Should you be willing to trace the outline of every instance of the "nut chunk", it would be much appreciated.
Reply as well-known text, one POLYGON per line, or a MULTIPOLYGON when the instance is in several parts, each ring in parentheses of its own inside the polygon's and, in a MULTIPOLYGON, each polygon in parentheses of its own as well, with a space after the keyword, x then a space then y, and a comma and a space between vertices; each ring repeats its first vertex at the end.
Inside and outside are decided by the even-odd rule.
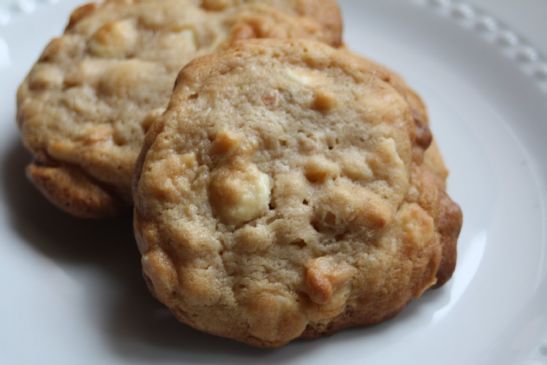
POLYGON ((306 267, 306 282, 308 289, 307 291, 312 301, 318 304, 325 304, 331 301, 336 295, 338 291, 348 284, 355 271, 354 268, 346 264, 335 263, 331 258, 326 257, 322 257, 311 261, 306 267))

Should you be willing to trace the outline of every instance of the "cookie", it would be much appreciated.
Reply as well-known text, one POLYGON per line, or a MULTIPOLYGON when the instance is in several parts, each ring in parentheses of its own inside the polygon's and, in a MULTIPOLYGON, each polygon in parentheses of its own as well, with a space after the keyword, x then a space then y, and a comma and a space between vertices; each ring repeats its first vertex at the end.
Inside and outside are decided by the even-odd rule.
POLYGON ((265 3, 290 14, 312 18, 320 24, 324 32, 325 42, 333 46, 337 47, 342 45, 342 19, 339 7, 335 0, 326 1, 322 0, 255 0, 202 0, 202 6, 206 9, 215 11, 223 10, 231 6, 252 3, 265 3))
POLYGON ((277 347, 296 339, 322 336, 346 327, 374 324, 390 318, 431 287, 442 285, 454 271, 456 243, 462 220, 461 211, 445 192, 446 170, 436 147, 425 146, 415 116, 426 111, 422 103, 406 87, 402 89, 376 65, 346 52, 311 41, 250 40, 218 53, 195 60, 181 71, 166 112, 151 126, 136 168, 134 229, 142 256, 143 271, 152 292, 181 321, 199 330, 262 347, 277 347))
POLYGON ((27 169, 27 175, 42 193, 58 206, 77 217, 100 218, 115 215, 131 204, 130 186, 135 161, 141 148, 146 131, 155 116, 160 114, 167 103, 177 74, 181 67, 197 56, 209 53, 238 39, 270 37, 287 38, 314 38, 338 46, 341 42, 341 21, 335 0, 202 1, 192 0, 107 0, 103 2, 84 5, 73 11, 64 35, 51 41, 18 90, 18 121, 24 143, 36 159, 27 169))

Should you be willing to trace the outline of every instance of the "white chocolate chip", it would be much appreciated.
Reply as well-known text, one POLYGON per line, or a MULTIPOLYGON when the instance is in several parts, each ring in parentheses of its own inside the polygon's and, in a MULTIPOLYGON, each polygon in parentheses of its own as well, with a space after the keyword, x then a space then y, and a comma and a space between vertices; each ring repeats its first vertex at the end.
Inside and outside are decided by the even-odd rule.
POLYGON ((224 221, 229 224, 240 224, 254 219, 262 215, 268 210, 270 199, 271 184, 268 175, 258 170, 255 165, 247 165, 244 169, 238 168, 222 168, 214 172, 210 188, 210 194, 211 204, 224 221))
POLYGON ((306 72, 290 68, 286 70, 287 74, 290 79, 299 83, 307 86, 315 84, 314 83, 315 77, 310 72, 306 72))

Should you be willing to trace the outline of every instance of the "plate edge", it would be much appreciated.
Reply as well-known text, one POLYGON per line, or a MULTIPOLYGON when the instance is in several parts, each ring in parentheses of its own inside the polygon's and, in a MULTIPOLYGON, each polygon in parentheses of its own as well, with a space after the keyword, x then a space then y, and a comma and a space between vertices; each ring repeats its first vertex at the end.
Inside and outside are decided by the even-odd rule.
MULTIPOLYGON (((429 11, 459 24, 463 30, 474 32, 488 44, 495 47, 505 56, 511 59, 519 70, 528 76, 539 88, 543 93, 547 94, 547 57, 536 47, 529 42, 517 31, 510 26, 481 8, 463 1, 453 0, 411 0, 414 4, 424 7, 429 11)), ((13 20, 30 15, 40 8, 57 4, 60 0, 14 0, 7 3, 0 4, 0 30, 6 29, 13 20)), ((539 339, 536 353, 532 355, 529 364, 543 364, 547 356, 547 333, 544 338, 539 339)), ((7 44, 4 38, 0 35, 0 44, 7 44)))

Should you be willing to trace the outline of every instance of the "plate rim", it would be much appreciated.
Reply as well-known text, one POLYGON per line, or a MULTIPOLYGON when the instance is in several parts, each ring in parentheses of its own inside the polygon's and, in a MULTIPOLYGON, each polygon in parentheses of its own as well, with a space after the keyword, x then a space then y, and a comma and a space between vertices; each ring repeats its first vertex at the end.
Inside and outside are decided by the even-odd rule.
MULTIPOLYGON (((471 32, 480 38, 484 44, 497 49, 501 56, 511 60, 513 65, 533 83, 538 87, 538 91, 547 96, 547 58, 540 49, 532 44, 520 33, 511 26, 482 8, 464 1, 452 0, 411 0, 413 4, 424 8, 431 13, 444 18, 458 25, 462 31, 471 32)), ((12 0, 11 2, 0 4, 0 42, 5 42, 2 32, 8 31, 12 21, 28 16, 46 6, 55 6, 63 0, 12 0)), ((538 338, 538 349, 543 356, 547 356, 547 332, 542 338, 538 338)))

